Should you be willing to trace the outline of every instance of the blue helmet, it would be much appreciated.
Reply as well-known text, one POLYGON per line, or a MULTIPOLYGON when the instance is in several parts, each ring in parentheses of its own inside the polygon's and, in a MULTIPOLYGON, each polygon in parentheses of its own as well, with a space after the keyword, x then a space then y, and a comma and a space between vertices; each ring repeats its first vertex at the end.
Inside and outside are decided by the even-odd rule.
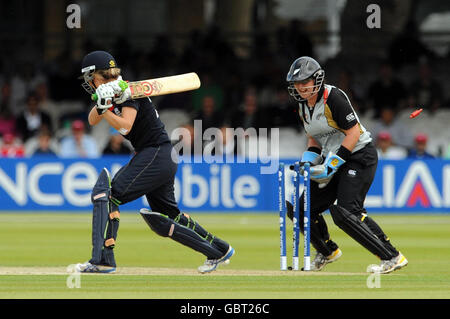
POLYGON ((289 83, 288 90, 289 94, 296 100, 301 102, 307 99, 302 98, 295 88, 294 85, 295 82, 306 82, 312 79, 314 80, 313 91, 311 96, 318 93, 322 87, 324 80, 325 72, 317 61, 312 58, 307 56, 304 56, 297 59, 293 62, 287 75, 285 80, 289 83))
POLYGON ((94 89, 90 86, 89 82, 93 81, 93 75, 95 71, 100 70, 106 70, 112 68, 116 68, 117 64, 113 56, 109 53, 105 51, 93 51, 88 54, 83 58, 82 62, 82 66, 80 79, 84 79, 84 83, 82 83, 82 87, 90 94, 95 93, 94 89))

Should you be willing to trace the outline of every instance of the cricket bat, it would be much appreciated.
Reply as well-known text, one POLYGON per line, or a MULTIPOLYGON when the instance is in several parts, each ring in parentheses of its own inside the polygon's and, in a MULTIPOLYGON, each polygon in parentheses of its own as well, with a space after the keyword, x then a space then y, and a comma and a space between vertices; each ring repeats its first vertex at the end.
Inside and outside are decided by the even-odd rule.
MULTIPOLYGON (((195 72, 158 78, 139 81, 132 82, 120 81, 119 84, 123 91, 130 87, 131 94, 131 98, 134 99, 177 93, 198 89, 201 84, 199 77, 195 72)), ((95 102, 97 100, 97 96, 94 92, 91 97, 95 102)))

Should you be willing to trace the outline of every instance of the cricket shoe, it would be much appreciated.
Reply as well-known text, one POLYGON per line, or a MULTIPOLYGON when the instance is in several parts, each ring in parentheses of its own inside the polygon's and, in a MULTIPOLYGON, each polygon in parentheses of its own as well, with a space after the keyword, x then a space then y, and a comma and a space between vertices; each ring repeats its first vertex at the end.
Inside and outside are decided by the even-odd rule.
POLYGON ((326 265, 337 260, 338 259, 342 256, 342 252, 338 247, 333 253, 328 256, 324 256, 322 253, 318 252, 317 253, 314 259, 311 264, 311 270, 314 271, 318 271, 322 270, 325 266, 326 265))
POLYGON ((408 263, 408 261, 400 252, 399 255, 389 260, 382 260, 380 264, 381 265, 375 265, 371 266, 368 268, 368 272, 373 273, 386 274, 406 266, 408 263))
POLYGON ((230 245, 229 248, 227 252, 224 256, 219 259, 207 259, 204 264, 198 267, 198 271, 201 273, 208 273, 213 271, 221 264, 229 264, 230 260, 230 258, 234 255, 235 251, 230 245))
POLYGON ((95 265, 88 262, 84 263, 80 263, 76 264, 75 268, 77 272, 84 273, 113 273, 116 271, 116 267, 101 265, 95 265))

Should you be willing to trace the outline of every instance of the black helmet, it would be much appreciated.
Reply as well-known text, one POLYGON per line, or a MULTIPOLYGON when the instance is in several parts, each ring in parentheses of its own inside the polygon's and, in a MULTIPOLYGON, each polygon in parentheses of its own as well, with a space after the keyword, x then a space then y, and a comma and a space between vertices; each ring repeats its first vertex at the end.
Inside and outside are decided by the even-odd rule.
POLYGON ((324 77, 325 73, 318 62, 312 58, 307 56, 304 56, 297 59, 293 62, 287 75, 286 80, 289 84, 288 89, 290 95, 294 97, 294 99, 298 101, 303 101, 307 99, 302 98, 295 88, 293 83, 298 82, 309 81, 310 79, 314 80, 313 90, 312 94, 316 94, 320 90, 322 86, 324 81, 324 77))
POLYGON ((84 83, 82 83, 82 87, 90 94, 94 93, 94 89, 88 83, 93 80, 93 73, 98 70, 106 70, 112 68, 116 68, 117 64, 113 56, 109 53, 105 51, 93 51, 85 56, 82 61, 82 67, 81 71, 83 75, 78 78, 84 79, 84 83))

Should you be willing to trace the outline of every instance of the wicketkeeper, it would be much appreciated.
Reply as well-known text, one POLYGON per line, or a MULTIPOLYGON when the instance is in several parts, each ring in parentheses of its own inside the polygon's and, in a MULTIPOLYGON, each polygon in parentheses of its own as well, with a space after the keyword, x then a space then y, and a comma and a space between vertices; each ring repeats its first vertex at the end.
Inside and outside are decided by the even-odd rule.
POLYGON ((121 168, 112 179, 106 167, 100 174, 92 192, 93 213, 92 222, 92 257, 88 262, 76 265, 79 272, 114 272, 116 268, 114 253, 119 226, 120 215, 119 206, 137 199, 145 195, 152 210, 141 209, 140 213, 150 228, 160 236, 168 237, 206 256, 206 262, 197 269, 202 273, 214 271, 220 263, 228 263, 234 252, 231 245, 208 232, 187 214, 180 212, 174 194, 174 180, 177 169, 176 157, 168 136, 150 98, 131 100, 129 88, 123 92, 119 85, 120 71, 115 60, 109 53, 102 51, 95 51, 86 55, 82 62, 82 72, 83 86, 89 94, 97 93, 97 103, 90 112, 88 119, 91 126, 105 120, 131 142, 135 150, 135 154, 128 164, 121 168))
MULTIPOLYGON (((393 245, 379 226, 367 213, 363 205, 365 198, 374 178, 378 161, 377 154, 370 134, 361 123, 347 96, 341 89, 324 83, 325 73, 317 61, 304 55, 293 62, 287 75, 289 94, 299 102, 299 113, 308 137, 307 150, 302 154, 301 162, 309 162, 313 165, 311 173, 310 205, 311 209, 311 243, 318 252, 312 263, 312 270, 320 270, 327 264, 337 260, 342 254, 337 244, 331 240, 323 214, 328 208, 335 224, 360 244, 381 260, 381 264, 371 268, 369 272, 388 273, 407 265, 408 261, 393 245)), ((292 204, 287 202, 287 215, 292 219, 293 213, 292 204)), ((300 204, 300 220, 303 220, 303 208, 300 204)), ((300 203, 304 201, 301 196, 300 203)))

